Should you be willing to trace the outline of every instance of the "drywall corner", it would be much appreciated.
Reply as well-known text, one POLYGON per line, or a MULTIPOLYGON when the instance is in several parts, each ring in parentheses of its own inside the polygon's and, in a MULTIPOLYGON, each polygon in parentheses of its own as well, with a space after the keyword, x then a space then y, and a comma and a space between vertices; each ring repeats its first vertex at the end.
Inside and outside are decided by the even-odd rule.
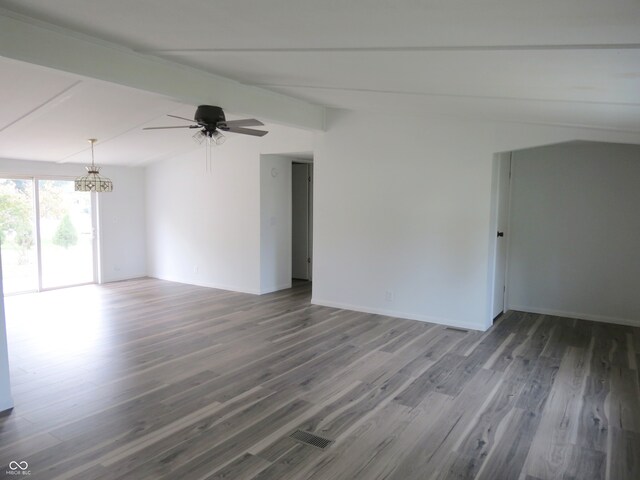
POLYGON ((0 412, 13 408, 14 405, 11 393, 9 367, 7 338, 6 333, 6 322, 4 304, 4 298, 2 280, 2 269, 1 254, 0 256, 0 412))
POLYGON ((291 158, 271 154, 260 156, 260 293, 266 293, 291 287, 291 248, 292 196, 292 189, 291 185, 292 173, 291 158))

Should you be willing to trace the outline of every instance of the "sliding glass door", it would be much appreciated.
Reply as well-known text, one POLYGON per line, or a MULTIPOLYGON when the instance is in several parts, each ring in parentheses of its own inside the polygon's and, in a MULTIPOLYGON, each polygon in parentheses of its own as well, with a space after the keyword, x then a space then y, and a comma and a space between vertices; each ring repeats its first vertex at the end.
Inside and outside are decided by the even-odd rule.
POLYGON ((6 294, 49 289, 94 282, 96 245, 92 194, 84 192, 75 192, 73 179, 11 179, 0 179, 0 238, 2 245, 4 290, 6 294))
POLYGON ((38 267, 36 245, 34 197, 34 179, 18 179, 0 178, 0 243, 2 250, 2 273, 3 285, 5 294, 17 293, 36 290, 38 286, 38 267))
POLYGON ((93 227, 91 197, 89 193, 75 191, 73 180, 57 180, 39 179, 38 184, 38 199, 41 264, 41 288, 46 289, 94 282, 94 231, 93 227))

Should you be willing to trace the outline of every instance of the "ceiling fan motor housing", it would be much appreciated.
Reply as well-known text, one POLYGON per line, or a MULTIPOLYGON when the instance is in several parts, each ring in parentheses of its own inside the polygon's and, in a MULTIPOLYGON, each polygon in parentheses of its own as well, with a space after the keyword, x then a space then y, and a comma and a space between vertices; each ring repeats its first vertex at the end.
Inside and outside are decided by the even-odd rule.
POLYGON ((194 120, 199 124, 207 127, 211 129, 215 129, 217 124, 221 122, 225 122, 226 120, 223 110, 219 107, 215 106, 203 105, 198 106, 194 116, 194 120))

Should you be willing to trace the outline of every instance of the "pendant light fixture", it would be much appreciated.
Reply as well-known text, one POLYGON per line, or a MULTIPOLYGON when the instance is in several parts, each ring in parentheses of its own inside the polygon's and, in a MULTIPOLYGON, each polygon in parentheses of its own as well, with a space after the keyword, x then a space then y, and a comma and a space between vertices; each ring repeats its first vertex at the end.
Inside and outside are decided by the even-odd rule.
POLYGON ((91 145, 91 165, 85 167, 87 171, 87 175, 75 178, 75 191, 113 192, 113 182, 108 178, 99 175, 100 167, 95 164, 94 157, 94 144, 98 141, 95 139, 90 139, 88 140, 91 145))

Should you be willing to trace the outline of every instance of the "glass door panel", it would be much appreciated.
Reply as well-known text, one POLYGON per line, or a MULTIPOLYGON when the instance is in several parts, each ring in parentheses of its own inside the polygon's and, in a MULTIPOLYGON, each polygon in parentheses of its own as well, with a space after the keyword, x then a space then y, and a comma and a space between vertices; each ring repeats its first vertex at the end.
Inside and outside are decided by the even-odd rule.
POLYGON ((38 200, 41 258, 41 288, 46 289, 94 282, 94 236, 91 195, 87 192, 75 192, 73 180, 49 180, 39 179, 38 184, 38 200))
POLYGON ((0 243, 2 251, 2 279, 5 294, 17 293, 38 290, 37 253, 36 249, 33 201, 34 188, 32 179, 18 179, 0 178, 0 243))

